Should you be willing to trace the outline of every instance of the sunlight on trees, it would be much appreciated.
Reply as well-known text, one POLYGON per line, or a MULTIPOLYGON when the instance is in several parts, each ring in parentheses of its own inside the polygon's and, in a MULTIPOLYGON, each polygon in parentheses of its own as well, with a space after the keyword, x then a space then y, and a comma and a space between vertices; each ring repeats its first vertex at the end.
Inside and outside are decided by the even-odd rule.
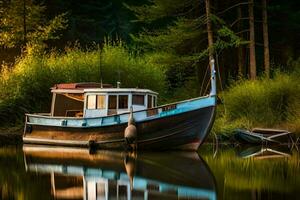
POLYGON ((20 47, 24 48, 27 53, 31 54, 34 52, 41 51, 45 45, 44 41, 58 39, 60 36, 59 31, 64 30, 67 26, 66 13, 57 16, 50 20, 46 20, 44 12, 45 12, 46 7, 40 4, 36 4, 31 0, 14 0, 10 1, 6 1, 2 2, 0 23, 0 45, 7 48, 20 47))

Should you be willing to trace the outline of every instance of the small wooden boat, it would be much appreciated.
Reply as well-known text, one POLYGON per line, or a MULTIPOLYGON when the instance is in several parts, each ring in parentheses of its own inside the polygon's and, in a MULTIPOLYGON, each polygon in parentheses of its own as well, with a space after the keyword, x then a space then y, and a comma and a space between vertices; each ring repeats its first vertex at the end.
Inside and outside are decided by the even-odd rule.
POLYGON ((285 130, 273 129, 255 128, 251 131, 250 131, 243 129, 236 129, 235 132, 234 137, 239 141, 243 143, 258 144, 264 143, 283 144, 288 144, 292 142, 293 142, 293 140, 291 136, 291 133, 285 130))
POLYGON ((27 172, 37 174, 47 180, 51 183, 49 194, 55 199, 189 199, 194 200, 199 199, 216 200, 217 198, 215 179, 205 162, 200 158, 196 152, 144 152, 128 153, 117 151, 108 151, 102 150, 90 155, 88 149, 55 147, 45 148, 34 147, 26 145, 24 148, 25 166, 27 172))
POLYGON ((95 83, 89 83, 57 84, 52 89, 53 96, 50 113, 30 114, 26 114, 26 119, 23 138, 23 142, 27 144, 70 146, 109 149, 118 149, 130 146, 141 149, 150 149, 154 150, 169 149, 197 150, 208 134, 212 126, 214 120, 216 104, 216 82, 214 64, 213 59, 211 62, 211 90, 208 95, 196 98, 161 106, 157 106, 157 93, 148 89, 128 88, 113 88, 108 85, 104 85, 95 83))
POLYGON ((287 145, 268 146, 264 146, 258 145, 260 146, 252 146, 240 149, 237 155, 243 158, 252 158, 260 160, 265 159, 282 158, 291 157, 291 149, 287 147, 287 145))

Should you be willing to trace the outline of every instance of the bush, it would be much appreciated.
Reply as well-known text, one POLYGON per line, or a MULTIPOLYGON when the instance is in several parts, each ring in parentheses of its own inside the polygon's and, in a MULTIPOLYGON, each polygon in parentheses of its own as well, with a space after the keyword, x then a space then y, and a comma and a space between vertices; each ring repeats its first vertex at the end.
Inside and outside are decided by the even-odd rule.
MULTIPOLYGON (((48 89, 57 83, 80 82, 100 82, 100 50, 92 50, 84 51, 78 48, 69 48, 63 53, 59 53, 54 51, 48 54, 38 55, 34 54, 19 58, 15 66, 11 69, 3 65, 0 77, 0 124, 15 123, 16 121, 23 120, 24 113, 29 112, 48 112, 50 108, 51 95, 48 89)), ((157 65, 140 56, 134 56, 121 44, 114 45, 105 45, 101 52, 101 72, 104 83, 109 83, 115 85, 117 81, 121 81, 123 87, 131 87, 148 88, 161 93, 164 89, 165 78, 163 69, 157 65)))

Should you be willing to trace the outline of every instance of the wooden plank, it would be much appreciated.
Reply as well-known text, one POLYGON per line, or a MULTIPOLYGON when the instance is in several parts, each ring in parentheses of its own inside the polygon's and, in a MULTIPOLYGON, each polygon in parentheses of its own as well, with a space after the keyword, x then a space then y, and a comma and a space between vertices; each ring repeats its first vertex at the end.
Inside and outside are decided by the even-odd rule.
POLYGON ((271 134, 286 133, 290 133, 289 131, 285 130, 278 129, 264 128, 254 128, 253 127, 252 132, 256 133, 267 134, 271 134))

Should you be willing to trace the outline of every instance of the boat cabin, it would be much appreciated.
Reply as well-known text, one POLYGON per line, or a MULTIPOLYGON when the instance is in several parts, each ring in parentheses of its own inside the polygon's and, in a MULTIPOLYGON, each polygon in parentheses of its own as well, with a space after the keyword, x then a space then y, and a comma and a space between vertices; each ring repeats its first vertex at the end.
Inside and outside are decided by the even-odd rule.
POLYGON ((86 118, 95 117, 99 117, 118 114, 129 112, 132 105, 133 111, 142 110, 155 107, 157 106, 157 93, 147 89, 129 88, 113 88, 110 84, 90 83, 68 83, 66 84, 57 84, 50 89, 53 94, 52 99, 51 111, 50 116, 67 117, 82 117, 86 118))

